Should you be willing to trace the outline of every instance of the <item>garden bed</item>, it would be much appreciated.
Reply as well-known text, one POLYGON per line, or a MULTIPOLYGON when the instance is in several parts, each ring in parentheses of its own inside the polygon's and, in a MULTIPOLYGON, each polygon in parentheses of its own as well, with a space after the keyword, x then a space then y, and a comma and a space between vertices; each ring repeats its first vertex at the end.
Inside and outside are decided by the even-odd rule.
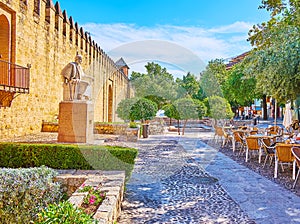
POLYGON ((84 198, 88 193, 80 190, 84 186, 99 187, 100 191, 105 193, 105 197, 100 206, 97 208, 93 218, 96 219, 102 223, 112 223, 116 222, 121 212, 121 203, 123 199, 125 179, 125 171, 111 171, 89 170, 62 170, 58 172, 61 174, 56 177, 56 181, 59 181, 65 188, 65 190, 71 197, 67 200, 78 207, 82 206, 84 198))

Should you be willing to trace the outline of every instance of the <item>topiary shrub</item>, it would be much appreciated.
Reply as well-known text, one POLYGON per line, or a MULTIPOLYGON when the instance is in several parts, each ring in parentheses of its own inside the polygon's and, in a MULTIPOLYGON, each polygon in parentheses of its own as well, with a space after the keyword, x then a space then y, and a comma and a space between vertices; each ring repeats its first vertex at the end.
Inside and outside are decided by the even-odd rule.
POLYGON ((157 104, 150 100, 145 98, 140 98, 131 106, 130 113, 130 119, 133 120, 141 120, 142 122, 146 120, 150 120, 155 116, 158 109, 157 104))
POLYGON ((56 169, 72 169, 91 170, 95 169, 100 170, 126 170, 126 177, 128 178, 133 168, 134 162, 137 155, 137 149, 115 146, 83 146, 73 145, 51 144, 35 144, 13 143, 2 143, 0 146, 0 167, 18 168, 21 167, 25 168, 30 167, 38 167, 44 165, 56 169))

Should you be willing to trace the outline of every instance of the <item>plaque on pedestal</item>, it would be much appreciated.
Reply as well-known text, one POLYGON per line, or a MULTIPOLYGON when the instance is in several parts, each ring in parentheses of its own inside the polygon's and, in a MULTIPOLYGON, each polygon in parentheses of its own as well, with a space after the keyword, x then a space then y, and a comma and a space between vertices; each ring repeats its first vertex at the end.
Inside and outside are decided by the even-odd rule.
POLYGON ((94 139, 93 133, 94 127, 93 118, 94 120, 94 107, 92 101, 84 101, 77 100, 73 101, 64 101, 60 102, 59 107, 59 119, 58 138, 58 142, 79 143, 87 143, 92 144, 94 139))

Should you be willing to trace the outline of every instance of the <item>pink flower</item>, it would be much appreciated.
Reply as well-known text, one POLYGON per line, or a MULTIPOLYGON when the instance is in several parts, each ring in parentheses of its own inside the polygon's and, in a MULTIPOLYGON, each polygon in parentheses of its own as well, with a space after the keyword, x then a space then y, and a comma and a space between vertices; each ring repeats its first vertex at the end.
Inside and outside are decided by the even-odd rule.
POLYGON ((95 202, 95 198, 97 198, 93 195, 91 195, 89 200, 89 204, 94 204, 95 202))

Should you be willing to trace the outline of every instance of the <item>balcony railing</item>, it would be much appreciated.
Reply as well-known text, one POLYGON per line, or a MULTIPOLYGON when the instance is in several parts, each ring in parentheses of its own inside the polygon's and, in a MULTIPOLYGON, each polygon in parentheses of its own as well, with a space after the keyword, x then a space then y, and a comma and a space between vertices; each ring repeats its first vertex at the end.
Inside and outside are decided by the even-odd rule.
POLYGON ((11 92, 20 93, 29 93, 29 88, 30 72, 30 68, 23 67, 6 61, 0 60, 0 90, 3 90, 11 92))

